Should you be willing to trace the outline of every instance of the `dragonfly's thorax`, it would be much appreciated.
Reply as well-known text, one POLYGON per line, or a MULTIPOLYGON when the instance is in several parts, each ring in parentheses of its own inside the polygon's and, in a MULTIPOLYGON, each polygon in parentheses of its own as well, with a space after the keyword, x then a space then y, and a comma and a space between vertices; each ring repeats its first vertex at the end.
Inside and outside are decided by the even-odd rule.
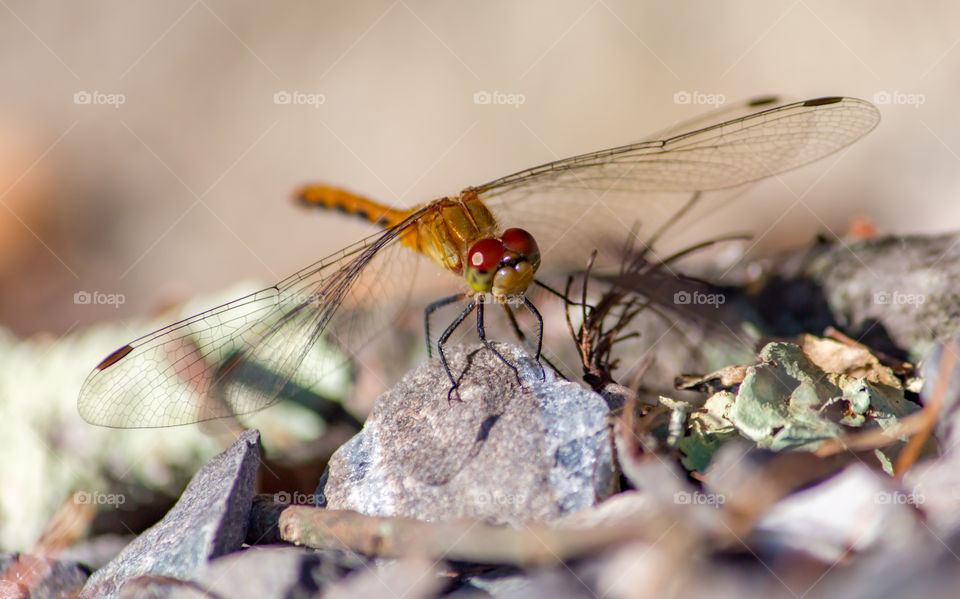
POLYGON ((494 216, 473 191, 468 189, 457 198, 442 198, 431 203, 427 212, 416 221, 414 235, 408 235, 404 242, 432 258, 444 268, 459 275, 463 275, 465 262, 469 248, 480 239, 496 236, 499 231, 499 226, 494 216))

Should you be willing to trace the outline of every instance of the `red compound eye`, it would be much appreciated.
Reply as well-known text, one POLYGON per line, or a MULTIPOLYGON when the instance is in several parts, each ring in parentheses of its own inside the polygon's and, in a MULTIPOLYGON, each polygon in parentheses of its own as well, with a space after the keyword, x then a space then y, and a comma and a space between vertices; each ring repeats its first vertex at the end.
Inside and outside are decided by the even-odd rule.
POLYGON ((510 250, 524 257, 539 256, 539 251, 538 246, 535 240, 531 234, 524 230, 519 228, 509 228, 500 237, 506 249, 510 250))
POLYGON ((473 268, 479 271, 491 271, 498 267, 504 254, 504 245, 500 240, 488 238, 477 242, 469 249, 468 256, 469 267, 473 268))

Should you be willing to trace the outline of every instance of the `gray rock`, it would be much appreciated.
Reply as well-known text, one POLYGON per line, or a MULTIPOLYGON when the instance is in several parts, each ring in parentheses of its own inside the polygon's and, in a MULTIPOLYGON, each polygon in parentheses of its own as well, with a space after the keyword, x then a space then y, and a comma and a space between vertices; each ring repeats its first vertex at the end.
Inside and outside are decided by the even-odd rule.
POLYGON ((431 521, 467 518, 518 525, 532 520, 551 520, 590 506, 611 493, 616 482, 607 418, 608 406, 602 397, 574 383, 557 380, 549 370, 541 381, 541 368, 521 349, 497 343, 498 350, 518 368, 522 386, 511 368, 482 346, 446 348, 451 370, 459 380, 459 399, 448 400, 449 380, 438 358, 422 364, 378 400, 361 433, 339 449, 330 461, 328 475, 319 490, 330 509, 350 509, 372 516, 399 516, 431 521))
POLYGON ((439 592, 449 579, 442 576, 439 563, 433 560, 409 558, 398 560, 382 560, 363 570, 355 572, 336 584, 326 589, 323 595, 324 599, 377 599, 393 597, 407 599, 425 599, 438 596, 439 592))
POLYGON ((177 503, 162 520, 135 539, 109 564, 92 575, 83 590, 81 597, 114 597, 129 579, 140 577, 167 577, 187 581, 195 580, 201 567, 210 559, 239 549, 246 534, 251 503, 254 493, 254 481, 260 458, 259 433, 255 430, 244 432, 227 450, 208 461, 193 478, 177 503))
POLYGON ((6 584, 0 587, 0 597, 14 597, 21 596, 37 599, 74 596, 88 578, 88 570, 76 562, 64 560, 57 560, 38 556, 22 554, 0 554, 0 569, 6 584))
POLYGON ((117 595, 118 599, 211 599, 211 595, 195 583, 162 576, 145 576, 129 580, 121 589, 117 595))
POLYGON ((57 555, 58 559, 78 562, 88 567, 91 571, 102 568, 117 556, 133 539, 132 535, 105 534, 85 540, 66 548, 57 555))
POLYGON ((485 574, 470 577, 461 593, 475 589, 481 590, 498 599, 589 599, 604 595, 598 594, 571 569, 553 568, 537 570, 529 573, 507 569, 496 570, 485 574))
POLYGON ((956 233, 934 236, 887 236, 851 243, 841 241, 821 244, 780 258, 775 273, 783 278, 770 295, 765 289, 756 298, 779 298, 784 301, 773 303, 773 315, 780 320, 790 314, 800 318, 800 326, 793 331, 778 327, 767 332, 782 335, 821 329, 832 320, 846 333, 874 348, 890 352, 889 342, 908 351, 912 359, 917 360, 932 350, 938 340, 960 334, 960 300, 954 282, 960 272, 960 237, 956 233))
POLYGON ((339 551, 318 551, 292 546, 266 546, 251 548, 218 558, 209 563, 200 576, 197 585, 215 597, 270 599, 292 599, 313 597, 354 570, 365 570, 367 563, 355 554, 339 551))

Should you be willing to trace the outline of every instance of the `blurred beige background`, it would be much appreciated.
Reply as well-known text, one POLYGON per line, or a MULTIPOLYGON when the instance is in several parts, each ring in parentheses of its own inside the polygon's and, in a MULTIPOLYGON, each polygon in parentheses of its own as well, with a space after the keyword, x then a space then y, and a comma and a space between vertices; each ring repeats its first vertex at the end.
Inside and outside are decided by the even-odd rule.
POLYGON ((422 202, 544 161, 633 141, 713 107, 675 102, 677 92, 721 96, 730 102, 773 92, 798 99, 829 95, 850 95, 883 102, 879 129, 842 156, 752 188, 737 216, 762 231, 777 221, 763 243, 802 243, 818 230, 842 231, 853 217, 868 217, 884 231, 906 232, 960 229, 955 197, 960 178, 960 121, 955 117, 960 88, 960 6, 954 2, 639 2, 625 1, 451 2, 242 2, 181 0, 147 5, 119 1, 74 3, 3 0, 0 7, 0 322, 22 335, 45 331, 60 335, 100 320, 127 318, 249 278, 271 283, 368 232, 360 223, 300 210, 289 199, 290 191, 305 181, 322 180, 404 206, 422 202), (78 291, 124 295, 121 306, 75 304, 78 291), (477 91, 523 95, 521 105, 476 104, 477 91), (275 103, 277 92, 293 94, 291 104, 275 103))

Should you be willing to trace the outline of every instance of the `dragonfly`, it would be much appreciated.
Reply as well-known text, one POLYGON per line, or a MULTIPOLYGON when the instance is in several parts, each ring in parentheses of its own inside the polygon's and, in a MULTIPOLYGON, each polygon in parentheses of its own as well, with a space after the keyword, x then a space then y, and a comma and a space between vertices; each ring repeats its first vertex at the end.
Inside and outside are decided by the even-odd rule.
POLYGON ((293 380, 318 380, 337 367, 335 361, 310 358, 322 338, 349 349, 358 340, 355 331, 372 331, 388 325, 396 313, 375 308, 385 295, 400 293, 413 279, 397 269, 398 252, 419 255, 460 279, 461 290, 426 307, 427 352, 432 350, 429 315, 442 306, 465 300, 466 306, 437 340, 437 349, 454 391, 458 385, 448 366, 443 346, 457 326, 476 311, 478 336, 490 350, 483 328, 485 302, 527 307, 539 322, 538 359, 544 322, 526 294, 543 263, 557 268, 578 259, 582 265, 593 244, 611 240, 619 223, 635 222, 624 229, 649 239, 681 209, 675 194, 728 190, 801 167, 845 148, 872 130, 879 123, 879 112, 870 102, 848 97, 826 97, 776 106, 773 98, 748 102, 742 110, 748 114, 699 127, 704 121, 691 121, 655 138, 545 163, 410 209, 394 208, 338 188, 320 184, 306 185, 295 195, 306 206, 343 212, 379 226, 379 231, 269 287, 179 321, 134 340, 103 359, 85 380, 78 399, 79 414, 91 424, 125 428, 174 426, 252 413, 279 401, 293 380), (367 313, 363 326, 351 315, 367 313))

